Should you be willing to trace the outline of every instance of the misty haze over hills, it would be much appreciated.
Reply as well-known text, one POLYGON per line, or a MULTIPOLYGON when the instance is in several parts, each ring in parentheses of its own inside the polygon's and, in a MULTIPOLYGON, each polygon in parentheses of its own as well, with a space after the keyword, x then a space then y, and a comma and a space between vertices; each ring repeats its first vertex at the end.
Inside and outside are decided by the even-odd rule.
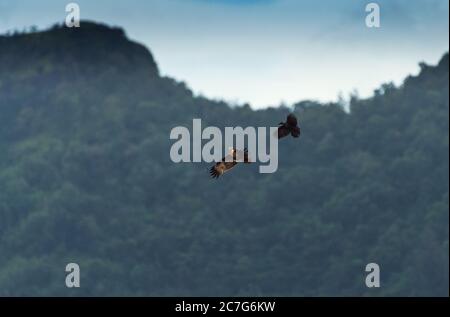
POLYGON ((337 103, 298 102, 293 109, 282 107, 254 111, 249 106, 231 107, 225 103, 197 96, 183 83, 161 75, 148 48, 127 39, 124 30, 86 21, 80 29, 72 29, 56 26, 46 31, 0 37, 0 295, 41 295, 234 296, 248 295, 325 296, 448 296, 449 135, 449 109, 448 52, 436 66, 421 64, 420 75, 407 77, 401 86, 384 85, 369 99, 352 98, 349 114, 337 103), (273 174, 258 174, 257 167, 241 168, 216 181, 209 178, 209 164, 173 164, 170 159, 170 130, 177 125, 191 126, 193 118, 201 118, 205 126, 274 126, 293 111, 299 119, 303 134, 300 139, 283 139, 279 146, 279 170, 273 174), (77 262, 81 267, 82 286, 79 290, 65 287, 65 264, 77 262), (382 288, 370 289, 365 286, 365 265, 371 262, 380 264, 382 288))

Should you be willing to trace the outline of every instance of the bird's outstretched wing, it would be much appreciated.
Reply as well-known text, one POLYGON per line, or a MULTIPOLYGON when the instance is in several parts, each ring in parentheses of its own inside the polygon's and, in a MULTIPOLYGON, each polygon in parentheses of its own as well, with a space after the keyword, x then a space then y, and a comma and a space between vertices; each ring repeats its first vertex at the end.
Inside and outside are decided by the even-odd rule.
POLYGON ((237 150, 233 148, 230 154, 224 157, 221 161, 216 163, 215 165, 210 168, 210 174, 212 178, 217 178, 222 175, 236 166, 239 162, 250 163, 250 158, 247 149, 243 149, 245 151, 237 150))
POLYGON ((278 127, 278 131, 277 133, 278 139, 280 139, 290 134, 290 129, 283 124, 284 125, 282 125, 278 127))
POLYGON ((233 168, 237 163, 238 162, 225 162, 223 158, 223 161, 217 163, 213 166, 210 169, 210 173, 211 177, 216 178, 217 178, 222 175, 226 172, 233 168))

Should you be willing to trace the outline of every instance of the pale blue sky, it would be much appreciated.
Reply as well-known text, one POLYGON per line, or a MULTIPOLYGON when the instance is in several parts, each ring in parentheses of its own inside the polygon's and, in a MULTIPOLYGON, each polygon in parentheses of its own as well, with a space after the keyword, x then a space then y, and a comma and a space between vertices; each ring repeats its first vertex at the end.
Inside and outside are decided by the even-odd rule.
MULTIPOLYGON (((365 25, 365 5, 372 1, 354 0, 304 0, 79 0, 82 18, 123 27, 130 38, 146 45, 152 52, 163 74, 185 81, 197 93, 234 102, 248 102, 255 108, 310 99, 325 101, 336 100, 339 91, 346 95, 356 88, 363 97, 371 95, 373 90, 384 82, 393 81, 398 84, 407 75, 418 71, 417 62, 436 63, 449 46, 449 8, 447 0, 387 0, 375 1, 381 6, 381 29, 368 29, 365 25)), ((35 25, 42 29, 65 19, 65 5, 71 1, 53 0, 0 0, 0 32, 35 25)))

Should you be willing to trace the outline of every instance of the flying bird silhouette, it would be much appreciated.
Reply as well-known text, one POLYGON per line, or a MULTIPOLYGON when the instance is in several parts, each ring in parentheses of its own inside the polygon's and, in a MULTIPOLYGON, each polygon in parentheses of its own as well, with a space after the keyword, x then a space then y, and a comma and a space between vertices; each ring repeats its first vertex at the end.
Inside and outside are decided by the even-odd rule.
POLYGON ((295 115, 291 113, 291 114, 288 115, 286 122, 282 123, 284 122, 279 123, 278 132, 277 130, 278 139, 280 139, 289 135, 290 133, 293 137, 297 138, 299 137, 301 133, 298 124, 297 119, 295 115))
POLYGON ((246 163, 250 163, 250 160, 247 149, 243 149, 245 151, 237 150, 234 148, 230 148, 230 154, 224 157, 221 161, 216 163, 215 165, 211 167, 210 172, 212 178, 218 178, 226 172, 227 172, 237 165, 238 163, 242 162, 246 163))

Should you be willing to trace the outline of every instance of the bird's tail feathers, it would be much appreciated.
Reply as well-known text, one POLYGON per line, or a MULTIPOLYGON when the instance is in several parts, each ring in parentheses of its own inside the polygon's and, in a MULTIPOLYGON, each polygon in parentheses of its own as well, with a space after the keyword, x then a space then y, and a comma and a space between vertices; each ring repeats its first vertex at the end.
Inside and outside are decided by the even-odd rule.
POLYGON ((293 129, 292 127, 291 134, 292 136, 296 138, 298 138, 300 135, 300 128, 298 127, 294 127, 293 129))

